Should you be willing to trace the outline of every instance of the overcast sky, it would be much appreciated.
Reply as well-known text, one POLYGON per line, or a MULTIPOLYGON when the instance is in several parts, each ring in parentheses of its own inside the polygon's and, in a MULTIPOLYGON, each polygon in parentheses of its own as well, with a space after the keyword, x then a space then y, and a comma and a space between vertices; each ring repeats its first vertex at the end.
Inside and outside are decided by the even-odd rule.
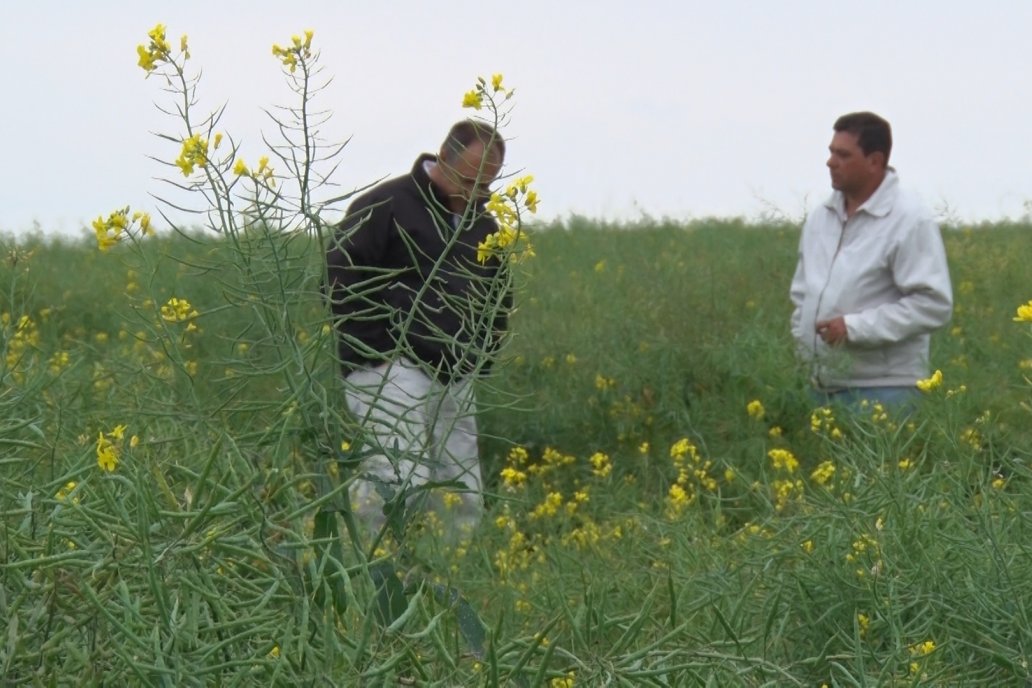
POLYGON ((615 220, 641 217, 759 216, 771 210, 796 218, 830 193, 825 163, 833 119, 850 110, 871 109, 891 120, 895 138, 893 161, 903 183, 917 190, 932 208, 964 221, 1021 217, 1032 194, 1030 137, 1032 42, 1032 1, 891 0, 667 1, 658 2, 529 0, 502 3, 449 1, 317 2, 179 0, 175 3, 0 1, 0 108, 4 164, 0 166, 0 234, 33 229, 76 235, 95 216, 126 205, 150 211, 167 188, 154 178, 165 172, 150 156, 173 160, 179 151, 150 132, 180 133, 183 127, 154 108, 170 103, 157 78, 145 79, 134 50, 155 23, 166 23, 171 43, 189 34, 193 67, 204 69, 199 91, 201 110, 228 105, 222 128, 242 140, 245 159, 262 155, 261 133, 275 133, 261 109, 294 103, 269 48, 310 27, 330 84, 316 103, 335 112, 323 130, 330 139, 351 139, 334 180, 345 190, 409 169, 417 153, 435 150, 450 124, 468 113, 459 103, 477 76, 500 72, 515 90, 507 170, 534 173, 544 218, 580 215, 615 220))

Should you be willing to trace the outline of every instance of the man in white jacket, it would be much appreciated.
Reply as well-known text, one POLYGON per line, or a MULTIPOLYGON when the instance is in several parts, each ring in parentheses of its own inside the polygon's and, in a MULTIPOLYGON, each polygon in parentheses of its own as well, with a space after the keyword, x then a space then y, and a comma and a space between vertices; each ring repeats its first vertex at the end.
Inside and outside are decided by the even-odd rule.
POLYGON ((903 405, 916 394, 915 381, 929 376, 929 333, 943 326, 952 314, 952 292, 948 267, 940 230, 930 213, 917 199, 900 188, 896 171, 888 165, 892 142, 890 123, 871 112, 845 114, 835 122, 828 163, 834 194, 806 218, 800 241, 798 262, 789 293, 794 306, 790 327, 802 356, 810 363, 812 380, 820 400, 852 403, 865 398, 889 406, 903 405))

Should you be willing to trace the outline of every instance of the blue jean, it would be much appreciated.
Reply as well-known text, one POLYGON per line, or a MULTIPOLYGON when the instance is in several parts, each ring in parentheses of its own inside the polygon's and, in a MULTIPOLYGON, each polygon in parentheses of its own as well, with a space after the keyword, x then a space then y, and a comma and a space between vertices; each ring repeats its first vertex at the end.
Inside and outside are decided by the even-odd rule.
POLYGON ((916 409, 917 401, 920 397, 920 392, 916 386, 859 387, 832 391, 812 390, 811 395, 814 401, 821 406, 836 405, 842 406, 858 411, 862 402, 866 400, 871 404, 879 403, 887 410, 909 414, 916 409))

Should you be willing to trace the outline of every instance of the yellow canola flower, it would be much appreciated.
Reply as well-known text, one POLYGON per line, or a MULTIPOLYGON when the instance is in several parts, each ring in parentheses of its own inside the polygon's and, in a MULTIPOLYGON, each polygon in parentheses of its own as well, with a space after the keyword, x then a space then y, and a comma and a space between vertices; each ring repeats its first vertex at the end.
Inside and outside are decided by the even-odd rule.
POLYGON ((275 43, 272 47, 272 53, 275 57, 279 58, 283 66, 287 67, 291 73, 295 72, 298 65, 312 58, 311 48, 311 44, 314 33, 311 29, 304 31, 304 39, 297 35, 291 36, 291 47, 284 48, 275 43))
POLYGON ((748 403, 746 407, 747 414, 752 418, 756 420, 762 420, 765 414, 765 410, 760 400, 753 400, 748 403))
POLYGON ((782 449, 773 449, 768 452, 768 456, 771 460, 774 468, 777 470, 783 470, 788 473, 792 473, 796 471, 798 467, 798 461, 790 451, 782 449))
POLYGON ((148 236, 153 235, 154 231, 151 225, 151 219, 148 213, 137 211, 130 216, 130 208, 126 207, 112 212, 106 218, 102 215, 93 220, 91 224, 95 234, 99 250, 105 252, 117 244, 125 237, 132 233, 132 225, 136 224, 141 233, 148 236))
MULTIPOLYGON (((63 502, 67 501, 69 496, 71 496, 77 485, 76 481, 69 481, 57 491, 54 498, 58 501, 63 502)), ((80 503, 78 497, 73 497, 70 501, 74 504, 80 503)))
POLYGON ((1016 312, 1016 316, 1012 319, 1016 322, 1028 322, 1032 323, 1032 300, 1030 300, 1025 304, 1018 306, 1016 312))
POLYGON ((530 514, 530 519, 537 519, 547 517, 555 516, 558 512, 563 503, 563 498, 560 492, 550 492, 542 503, 538 504, 530 514))
POLYGON ((929 392, 934 390, 941 386, 943 379, 943 375, 941 370, 937 370, 928 378, 916 381, 917 388, 923 392, 929 392))
POLYGON ((99 249, 103 252, 105 252, 115 245, 121 240, 122 231, 125 226, 124 219, 128 209, 124 209, 110 214, 106 220, 103 216, 98 216, 92 223, 99 249))
POLYGON ((500 474, 503 481, 503 484, 508 491, 515 491, 521 488, 525 485, 527 477, 526 473, 510 466, 502 469, 500 474))
POLYGON ((183 176, 189 177, 192 174, 197 166, 202 167, 208 165, 208 156, 209 142, 198 134, 195 134, 183 140, 180 155, 174 163, 181 169, 183 176))
POLYGON ((242 158, 238 158, 235 163, 232 169, 233 174, 237 176, 249 176, 250 172, 245 162, 242 158))
POLYGON ((539 201, 537 192, 533 190, 528 190, 524 198, 524 206, 533 214, 537 213, 539 201))
POLYGON ((915 644, 910 647, 910 653, 914 656, 927 656, 936 650, 936 643, 932 640, 927 640, 921 643, 915 644))
POLYGON ((117 468, 119 461, 119 452, 118 448, 111 440, 111 436, 100 431, 96 445, 96 453, 98 466, 103 470, 109 472, 114 472, 117 468))
POLYGON ((151 223, 151 218, 149 214, 145 212, 138 211, 133 213, 132 220, 139 223, 140 228, 146 236, 152 236, 154 233, 151 223))
MULTIPOLYGON (((169 60, 171 56, 171 47, 165 36, 165 25, 159 23, 147 33, 150 41, 147 46, 137 45, 138 65, 148 73, 154 70, 160 62, 169 60)), ((181 44, 185 45, 185 37, 181 44)))
POLYGON ((503 76, 501 73, 496 73, 492 75, 491 83, 492 81, 492 87, 495 92, 502 90, 502 86, 503 76))
POLYGON ((669 454, 670 458, 678 462, 682 462, 684 458, 689 457, 696 461, 699 459, 698 451, 694 444, 687 438, 681 438, 670 447, 669 454))
POLYGON ((475 89, 467 92, 463 95, 462 106, 464 108, 472 108, 478 110, 482 108, 483 105, 481 93, 475 89))
POLYGON ((811 480, 816 483, 823 486, 829 482, 833 477, 836 471, 835 465, 830 461, 823 461, 811 474, 811 480))
POLYGON ((156 67, 156 57, 142 45, 137 46, 138 58, 138 66, 148 72, 153 71, 156 67))
POLYGON ((172 297, 160 310, 162 319, 168 322, 180 322, 192 319, 198 317, 199 313, 191 306, 190 302, 185 299, 180 299, 176 297, 172 297))
POLYGON ((607 454, 600 452, 596 452, 589 459, 593 467, 593 473, 598 477, 607 477, 612 472, 612 464, 607 454))

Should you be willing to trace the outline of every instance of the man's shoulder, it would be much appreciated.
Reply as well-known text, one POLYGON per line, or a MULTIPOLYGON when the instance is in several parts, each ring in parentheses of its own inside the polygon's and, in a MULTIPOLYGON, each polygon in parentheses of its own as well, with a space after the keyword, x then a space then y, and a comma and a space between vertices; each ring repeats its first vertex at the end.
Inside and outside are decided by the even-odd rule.
POLYGON ((377 205, 391 204, 396 198, 414 193, 415 189, 411 175, 407 173, 380 181, 354 198, 349 206, 348 215, 377 205))
POLYGON ((914 223, 933 222, 934 216, 930 208, 925 202, 921 195, 900 181, 898 177, 893 170, 890 178, 891 184, 887 190, 888 192, 880 203, 883 209, 882 213, 894 222, 902 221, 910 224, 914 223))
POLYGON ((921 195, 909 189, 901 187, 897 191, 893 200, 889 213, 884 217, 883 221, 890 232, 899 240, 914 232, 923 232, 938 227, 934 214, 921 195))

